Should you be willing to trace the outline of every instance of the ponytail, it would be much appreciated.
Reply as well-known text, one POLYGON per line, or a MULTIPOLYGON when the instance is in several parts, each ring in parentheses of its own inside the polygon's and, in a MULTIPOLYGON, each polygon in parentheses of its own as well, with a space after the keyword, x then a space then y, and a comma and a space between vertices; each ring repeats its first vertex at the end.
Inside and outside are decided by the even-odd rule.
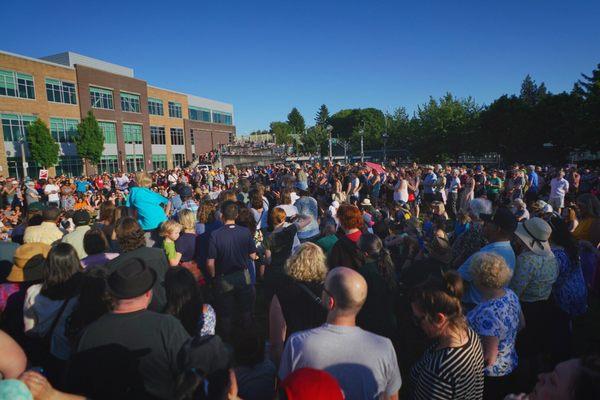
POLYGON ((409 295, 410 302, 415 304, 425 313, 427 317, 433 319, 437 313, 443 313, 455 328, 465 328, 466 322, 462 311, 461 300, 464 289, 463 280, 457 272, 453 271, 449 271, 438 277, 430 276, 428 280, 412 289, 409 295))

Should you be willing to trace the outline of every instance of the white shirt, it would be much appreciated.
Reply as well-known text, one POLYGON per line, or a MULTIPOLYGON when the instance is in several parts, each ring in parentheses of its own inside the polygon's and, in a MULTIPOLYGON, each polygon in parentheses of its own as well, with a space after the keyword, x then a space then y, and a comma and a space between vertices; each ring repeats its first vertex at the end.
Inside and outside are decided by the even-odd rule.
MULTIPOLYGON (((27 333, 42 336, 47 334, 65 301, 63 300, 52 300, 41 294, 42 284, 35 284, 27 289, 26 295, 23 308, 24 324, 24 331, 27 333)), ((52 354, 61 360, 65 360, 69 359, 72 349, 70 342, 65 335, 65 329, 66 321, 73 311, 78 302, 76 298, 71 298, 68 303, 55 327, 50 342, 50 349, 52 354)))
POLYGON ((279 377, 282 381, 292 372, 298 369, 306 367, 327 371, 337 379, 348 400, 376 399, 393 395, 397 393, 401 386, 401 377, 395 352, 390 339, 362 330, 358 327, 351 327, 325 324, 320 327, 295 333, 287 340, 281 359, 279 377))
POLYGON ((393 199, 396 202, 402 201, 404 202, 408 202, 408 190, 407 181, 403 179, 399 179, 394 188, 393 199))
POLYGON ((58 186, 54 184, 47 184, 44 189, 44 193, 48 196, 48 201, 51 202, 55 203, 59 203, 60 198, 59 197, 59 190, 60 190, 58 186))
POLYGON ((550 198, 560 198, 565 196, 569 189, 569 184, 567 180, 563 178, 559 178, 561 179, 555 177, 555 178, 552 179, 550 184, 551 186, 550 198))

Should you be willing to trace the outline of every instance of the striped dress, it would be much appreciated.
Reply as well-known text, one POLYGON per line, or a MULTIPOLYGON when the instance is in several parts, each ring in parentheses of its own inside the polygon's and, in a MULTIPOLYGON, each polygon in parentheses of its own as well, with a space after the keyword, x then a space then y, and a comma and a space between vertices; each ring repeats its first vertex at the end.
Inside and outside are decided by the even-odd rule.
POLYGON ((411 371, 410 377, 411 383, 414 389, 412 398, 428 400, 436 399, 445 400, 455 399, 468 400, 479 400, 483 398, 484 376, 484 362, 482 348, 478 336, 471 328, 467 328, 468 340, 466 344, 457 348, 450 348, 436 349, 437 343, 426 350, 423 356, 415 365, 411 371))

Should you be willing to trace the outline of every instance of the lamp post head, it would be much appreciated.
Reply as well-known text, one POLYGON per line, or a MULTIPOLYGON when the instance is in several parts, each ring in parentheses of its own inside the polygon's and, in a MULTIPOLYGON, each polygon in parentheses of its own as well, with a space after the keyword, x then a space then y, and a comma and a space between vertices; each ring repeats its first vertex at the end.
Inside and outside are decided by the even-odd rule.
POLYGON ((389 137, 388 133, 384 132, 382 135, 382 138, 385 140, 387 140, 389 137))
POLYGON ((363 135, 364 133, 364 129, 360 129, 359 132, 360 135, 363 135))
POLYGON ((327 125, 326 128, 327 131, 331 132, 333 130, 333 126, 331 125, 327 125))

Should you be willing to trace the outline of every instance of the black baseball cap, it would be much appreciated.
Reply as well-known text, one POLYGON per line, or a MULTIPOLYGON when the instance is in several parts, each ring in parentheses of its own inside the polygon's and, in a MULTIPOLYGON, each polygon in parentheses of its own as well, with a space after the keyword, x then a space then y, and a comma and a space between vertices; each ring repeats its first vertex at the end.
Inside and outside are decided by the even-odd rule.
POLYGON ((503 231, 507 233, 514 233, 516 229, 518 224, 517 220, 515 216, 508 208, 504 207, 499 207, 494 214, 481 214, 480 216, 481 220, 492 223, 497 226, 503 231))

